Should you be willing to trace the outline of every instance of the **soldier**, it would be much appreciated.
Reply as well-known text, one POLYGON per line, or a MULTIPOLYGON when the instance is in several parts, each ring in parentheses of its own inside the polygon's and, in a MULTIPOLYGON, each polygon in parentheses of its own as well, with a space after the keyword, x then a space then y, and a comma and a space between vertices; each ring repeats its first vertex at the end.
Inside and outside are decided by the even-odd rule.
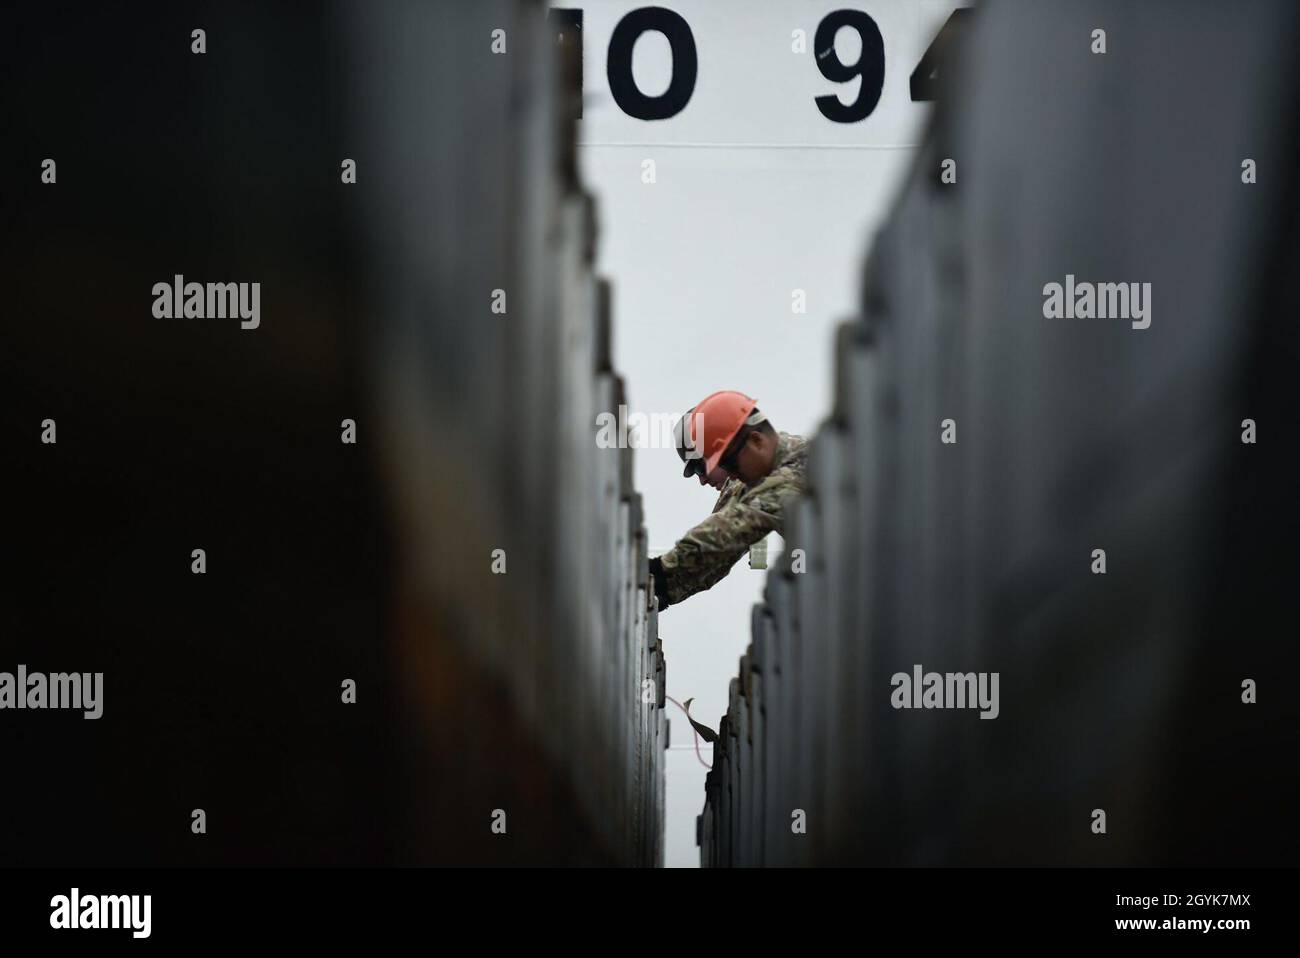
POLYGON ((678 422, 676 429, 678 451, 685 464, 684 475, 721 490, 712 514, 685 534, 670 551, 649 561, 660 611, 721 581, 745 552, 772 531, 784 533, 784 510, 787 497, 806 493, 806 439, 776 430, 751 398, 732 390, 712 393, 678 422))

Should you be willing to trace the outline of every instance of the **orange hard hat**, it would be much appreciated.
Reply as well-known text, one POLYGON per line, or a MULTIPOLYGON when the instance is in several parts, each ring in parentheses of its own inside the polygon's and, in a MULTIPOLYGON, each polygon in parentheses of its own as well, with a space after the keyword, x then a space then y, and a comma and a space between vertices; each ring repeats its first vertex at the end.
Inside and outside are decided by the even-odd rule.
POLYGON ((739 392, 727 390, 712 393, 700 402, 687 416, 690 445, 704 460, 704 474, 708 475, 715 469, 730 444, 756 409, 756 400, 739 392))

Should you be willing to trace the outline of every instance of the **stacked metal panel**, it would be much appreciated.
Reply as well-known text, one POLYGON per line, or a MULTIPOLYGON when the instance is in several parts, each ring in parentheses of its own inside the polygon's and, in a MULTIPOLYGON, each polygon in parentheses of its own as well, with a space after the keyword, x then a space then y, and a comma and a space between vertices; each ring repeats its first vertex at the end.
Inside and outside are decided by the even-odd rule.
POLYGON ((14 590, 4 601, 3 662, 105 672, 108 706, 101 722, 29 722, 4 751, 41 789, 4 792, 1 818, 19 826, 3 860, 32 864, 319 863, 656 865, 662 862, 665 679, 630 447, 601 443, 597 417, 626 401, 611 359, 609 290, 593 273, 596 213, 573 168, 576 77, 540 2, 430 3, 421 0, 299 9, 139 7, 119 13, 16 10, 4 42, 14 149, 2 172, 13 188, 4 262, 13 320, 5 336, 3 426, 24 506, 6 536, 14 590), (238 319, 164 319, 150 313, 150 284, 181 272, 194 281, 261 281, 261 326, 241 330, 238 319), (58 184, 40 183, 42 156, 58 158, 58 184), (58 420, 57 445, 37 443, 43 418, 58 420), (190 571, 194 548, 206 550, 207 572, 190 571), (206 833, 190 829, 194 810, 206 813, 206 833))
POLYGON ((957 57, 911 173, 866 262, 860 318, 841 327, 835 349, 835 403, 810 450, 810 495, 787 512, 786 551, 769 575, 716 747, 698 830, 703 865, 1288 864, 1300 853, 1295 752, 1300 702, 1278 678, 1296 674, 1296 645, 1285 635, 1298 515, 1293 500, 1297 406, 1288 391, 1297 359, 1298 194, 1291 171, 1300 136, 1291 48, 1299 35, 1296 9, 1285 3, 1226 5, 1027 3, 982 7, 957 57), (1149 282, 1146 316, 1060 317, 1048 306, 1049 285, 1149 282), (894 698, 915 669, 1000 676, 997 709, 894 698))

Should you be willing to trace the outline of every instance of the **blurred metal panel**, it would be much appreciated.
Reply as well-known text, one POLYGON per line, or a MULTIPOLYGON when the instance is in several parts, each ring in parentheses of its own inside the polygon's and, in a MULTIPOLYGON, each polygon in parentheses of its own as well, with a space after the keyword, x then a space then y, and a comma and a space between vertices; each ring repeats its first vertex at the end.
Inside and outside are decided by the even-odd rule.
POLYGON ((9 324, 1 351, 4 435, 26 437, 45 416, 58 416, 58 448, 38 451, 24 439, 12 469, 38 523, 18 516, 6 539, 23 561, 2 604, 4 659, 92 668, 114 635, 107 679, 111 738, 49 725, 11 750, 50 796, 4 794, 3 819, 26 824, 5 851, 5 864, 657 864, 662 862, 664 669, 647 577, 643 520, 628 448, 598 445, 597 414, 615 413, 625 394, 612 368, 610 287, 595 276, 596 213, 574 167, 576 64, 557 49, 543 3, 501 0, 472 3, 396 1, 305 6, 211 5, 203 15, 211 46, 201 58, 188 51, 193 11, 149 1, 124 10, 63 11, 32 5, 6 12, 3 105, 9 142, 30 144, 6 158, 5 286, 23 316, 61 288, 37 321, 9 324), (259 282, 261 325, 150 316, 150 286, 181 272, 192 282, 259 282), (94 771, 102 820, 77 835, 66 830, 78 767, 94 771), (26 187, 36 146, 60 160, 58 188, 26 187), (182 800, 207 808, 220 826, 190 842, 182 800), (206 547, 212 573, 191 575, 187 555, 206 547), (50 582, 66 583, 79 601, 49 603, 50 582), (343 681, 356 681, 356 704, 339 701, 343 681), (356 443, 340 442, 342 420, 356 423, 356 443), (339 175, 344 159, 356 161, 355 184, 339 175))
MULTIPOLYGON (((913 167, 864 264, 860 316, 837 331, 834 404, 810 451, 810 497, 787 510, 786 549, 752 618, 751 701, 733 699, 724 726, 752 715, 753 758, 725 773, 746 810, 706 803, 700 833, 742 822, 763 864, 1288 864, 1300 853, 1295 752, 1300 703, 1285 694, 1266 707, 1241 704, 1240 681, 1267 672, 1296 674, 1296 652, 1273 625, 1289 619, 1285 578, 1297 531, 1289 442, 1242 444, 1242 419, 1264 417, 1286 437, 1298 421, 1288 390, 1296 363, 1297 188, 1288 172, 1300 140, 1292 48, 1300 33, 1300 10, 1282 2, 1235 4, 997 3, 983 7, 954 62, 913 167), (891 676, 924 671, 999 673, 1001 702, 994 721, 967 710, 893 708, 891 676), (1137 318, 1068 319, 1045 316, 1046 283, 1151 282, 1151 326, 1136 329, 1137 318), (1277 175, 1246 185, 1239 174, 1245 157, 1277 175), (1111 822, 1103 841, 1090 830, 1091 809, 1102 807, 1111 822), (808 811, 809 836, 790 835, 791 809, 808 811), (1089 49, 1095 27, 1105 25, 1111 47, 1103 56, 1089 49), (957 183, 940 183, 939 163, 956 159, 957 183), (1107 574, 1093 574, 1093 549, 1107 550, 1107 574), (792 570, 790 551, 806 550, 807 571, 792 570)), ((702 864, 736 864, 725 852, 702 864)))

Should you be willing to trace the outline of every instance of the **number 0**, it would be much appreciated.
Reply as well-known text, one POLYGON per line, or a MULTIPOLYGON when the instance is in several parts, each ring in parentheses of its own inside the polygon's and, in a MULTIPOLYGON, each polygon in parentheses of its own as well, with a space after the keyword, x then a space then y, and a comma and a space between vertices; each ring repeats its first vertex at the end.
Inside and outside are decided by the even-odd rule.
POLYGON ((611 92, 618 106, 629 116, 644 120, 661 120, 674 116, 685 107, 694 90, 698 68, 696 47, 689 25, 679 14, 662 7, 645 7, 631 11, 619 21, 610 39, 607 57, 607 76, 611 92), (652 30, 662 33, 667 39, 672 50, 673 68, 669 87, 660 97, 648 97, 637 88, 632 73, 632 53, 636 42, 643 33, 652 30))

